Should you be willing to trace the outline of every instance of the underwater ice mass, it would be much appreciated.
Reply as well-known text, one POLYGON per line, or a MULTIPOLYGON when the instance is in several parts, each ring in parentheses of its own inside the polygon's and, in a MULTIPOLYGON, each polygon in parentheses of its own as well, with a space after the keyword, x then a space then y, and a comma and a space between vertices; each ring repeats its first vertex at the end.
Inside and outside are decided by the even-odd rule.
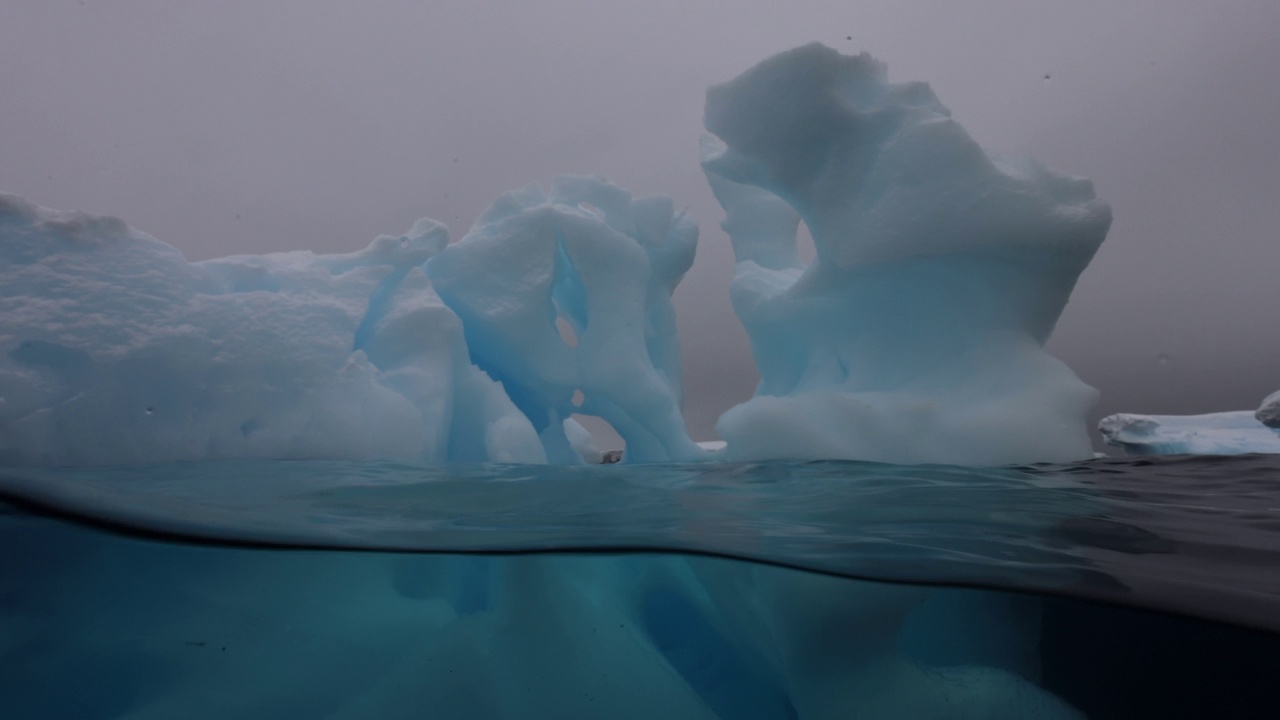
POLYGON ((1076 281, 1107 234, 1111 215, 1087 181, 979 148, 924 83, 889 83, 883 63, 812 44, 774 57, 707 93, 702 166, 722 206, 737 262, 731 300, 751 339, 761 381, 754 396, 724 414, 716 427, 727 446, 711 453, 692 441, 682 419, 683 386, 672 293, 693 261, 698 227, 665 196, 636 197, 598 177, 560 177, 547 192, 533 185, 499 197, 460 241, 450 245, 444 226, 424 218, 402 236, 383 236, 351 255, 318 255, 304 251, 189 262, 175 249, 112 218, 43 209, 13 195, 0 200, 0 465, 83 465, 220 459, 371 458, 442 462, 573 463, 596 452, 572 413, 599 415, 620 433, 633 462, 829 458, 984 465, 1091 458, 1086 416, 1097 394, 1043 349, 1076 281), (802 220, 812 233, 817 257, 806 266, 796 254, 796 232, 802 220))

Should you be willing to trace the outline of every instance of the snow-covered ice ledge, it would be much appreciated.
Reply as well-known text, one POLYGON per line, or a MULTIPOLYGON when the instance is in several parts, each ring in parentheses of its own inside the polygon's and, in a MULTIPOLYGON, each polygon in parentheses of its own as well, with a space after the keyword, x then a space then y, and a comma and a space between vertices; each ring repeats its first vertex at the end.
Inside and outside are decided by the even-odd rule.
POLYGON ((1140 455, 1201 454, 1222 455, 1257 453, 1280 453, 1280 391, 1265 399, 1257 411, 1239 411, 1183 416, 1116 414, 1103 418, 1098 428, 1107 443, 1122 448, 1127 454, 1140 455))

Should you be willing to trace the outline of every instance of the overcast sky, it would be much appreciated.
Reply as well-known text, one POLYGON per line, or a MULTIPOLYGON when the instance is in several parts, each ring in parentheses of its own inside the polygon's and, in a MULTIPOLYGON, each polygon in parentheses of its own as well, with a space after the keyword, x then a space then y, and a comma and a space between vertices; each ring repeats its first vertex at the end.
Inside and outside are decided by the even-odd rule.
POLYGON ((1108 240, 1079 285, 1049 348, 1104 394, 1099 412, 1199 412, 1251 407, 1280 385, 1280 323, 1274 318, 1280 286, 1280 4, 1273 0, 871 1, 483 0, 0 0, 0 191, 18 193, 42 205, 115 215, 179 248, 191 259, 295 249, 340 253, 360 248, 379 233, 401 233, 420 215, 446 222, 457 240, 496 194, 564 172, 602 173, 637 194, 663 192, 691 209, 702 230, 697 262, 676 295, 686 355, 687 413, 695 437, 710 437, 715 416, 751 394, 756 378, 745 337, 728 304, 731 252, 718 223, 723 218, 700 173, 697 153, 704 91, 775 52, 816 40, 848 52, 867 50, 888 63, 892 80, 926 80, 980 144, 1001 151, 1031 153, 1057 169, 1090 178, 1116 215, 1108 240))

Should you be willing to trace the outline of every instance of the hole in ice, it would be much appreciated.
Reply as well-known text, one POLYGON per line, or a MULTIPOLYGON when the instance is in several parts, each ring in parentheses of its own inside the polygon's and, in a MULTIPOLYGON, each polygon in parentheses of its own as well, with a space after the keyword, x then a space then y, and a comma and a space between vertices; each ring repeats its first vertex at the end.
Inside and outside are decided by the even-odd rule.
POLYGON ((590 433, 593 446, 600 454, 598 461, 604 463, 617 462, 622 458, 625 441, 609 422, 598 416, 574 413, 570 416, 590 433))
POLYGON ((555 321, 555 325, 561 340, 569 347, 576 348, 578 343, 576 335, 571 323, 563 316, 558 316, 555 321))
POLYGON ((571 402, 575 407, 582 407, 585 400, 585 396, 581 389, 576 389, 572 395, 571 402))
POLYGON ((813 239, 809 229, 803 221, 799 225, 796 236, 797 248, 797 253, 800 260, 804 265, 810 264, 816 256, 816 251, 813 239))

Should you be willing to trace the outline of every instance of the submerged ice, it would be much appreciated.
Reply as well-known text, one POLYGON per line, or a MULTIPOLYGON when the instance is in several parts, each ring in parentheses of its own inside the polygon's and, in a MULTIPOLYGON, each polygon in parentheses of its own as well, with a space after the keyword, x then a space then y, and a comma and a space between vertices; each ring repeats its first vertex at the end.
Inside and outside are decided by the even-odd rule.
POLYGON ((149 542, 11 514, 0 517, 0 564, 21 579, 8 591, 0 622, 0 658, 9 661, 0 677, 0 712, 7 718, 95 718, 121 720, 330 718, 336 720, 443 718, 560 720, 564 718, 744 720, 1031 718, 1074 720, 1084 716, 1038 685, 1039 601, 1030 597, 853 580, 720 558, 643 554, 477 556, 364 552, 291 552, 149 542), (35 562, 26 550, 39 544, 50 549, 35 562))
POLYGON ((982 464, 1080 459, 1091 456, 1085 417, 1096 393, 1043 349, 1077 279, 1106 235, 1111 215, 1087 181, 1062 175, 1027 159, 998 157, 977 146, 923 83, 892 84, 880 62, 813 45, 776 56, 708 93, 703 166, 721 204, 737 260, 732 302, 749 335, 762 380, 754 397, 727 412, 716 427, 728 446, 712 454, 692 442, 682 419, 683 390, 672 293, 693 260, 698 228, 664 196, 637 198, 600 178, 562 177, 547 192, 533 186, 501 196, 462 240, 449 246, 445 227, 424 218, 403 236, 381 236, 363 251, 340 256, 297 252, 189 263, 174 249, 113 219, 42 209, 14 196, 0 196, 0 465, 62 465, 240 458, 401 458, 432 461, 571 462, 598 456, 572 414, 599 415, 624 436, 628 461, 807 458, 982 464), (817 258, 806 266, 798 259, 795 236, 801 221, 812 231, 817 258))

